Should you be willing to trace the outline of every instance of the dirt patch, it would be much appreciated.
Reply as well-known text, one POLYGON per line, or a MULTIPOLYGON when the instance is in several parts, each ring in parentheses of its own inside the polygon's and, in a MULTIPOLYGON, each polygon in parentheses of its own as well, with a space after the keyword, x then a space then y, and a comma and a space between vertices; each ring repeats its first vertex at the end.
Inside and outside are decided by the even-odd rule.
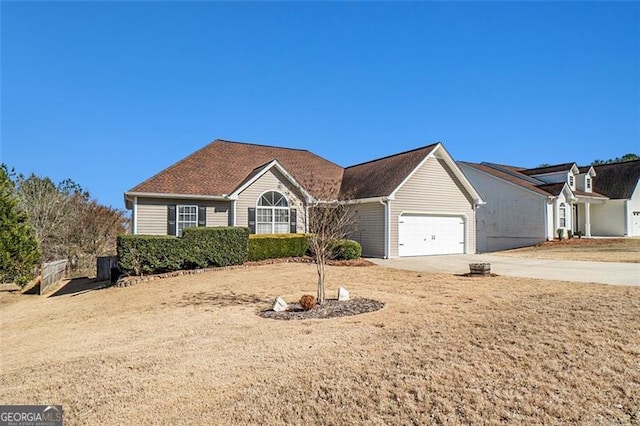
POLYGON ((533 246, 499 252, 494 254, 515 257, 529 257, 547 259, 613 262, 640 263, 640 238, 571 238, 573 239, 555 240, 546 242, 533 246))
POLYGON ((217 293, 203 292, 199 292, 195 293, 183 294, 181 301, 175 305, 183 307, 188 306, 205 306, 224 307, 244 305, 244 306, 262 304, 268 303, 268 299, 254 294, 234 293, 236 292, 225 293, 215 292, 217 293))
POLYGON ((487 278, 498 277, 499 275, 494 273, 480 274, 472 273, 468 272, 470 273, 457 274, 455 275, 460 277, 475 278, 487 278))
POLYGON ((297 304, 289 304, 289 310, 282 312, 276 312, 270 309, 261 311, 257 314, 261 317, 280 320, 296 320, 319 319, 324 319, 357 315, 365 313, 377 311, 384 307, 384 303, 375 300, 363 298, 357 298, 346 301, 339 301, 335 299, 326 300, 325 303, 307 311, 303 310, 301 306, 297 304))

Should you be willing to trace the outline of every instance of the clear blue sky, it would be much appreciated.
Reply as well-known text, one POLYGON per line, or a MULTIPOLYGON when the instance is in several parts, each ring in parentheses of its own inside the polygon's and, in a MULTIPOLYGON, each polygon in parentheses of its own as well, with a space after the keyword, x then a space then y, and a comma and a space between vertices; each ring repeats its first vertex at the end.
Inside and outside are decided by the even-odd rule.
POLYGON ((328 3, 109 2, 0 2, 1 36, 1 161, 26 174, 33 172, 59 180, 70 178, 87 188, 100 202, 123 208, 123 192, 217 138, 308 149, 344 166, 441 141, 457 160, 498 162, 524 166, 575 161, 582 164, 640 151, 640 4, 635 2, 524 2, 328 3))

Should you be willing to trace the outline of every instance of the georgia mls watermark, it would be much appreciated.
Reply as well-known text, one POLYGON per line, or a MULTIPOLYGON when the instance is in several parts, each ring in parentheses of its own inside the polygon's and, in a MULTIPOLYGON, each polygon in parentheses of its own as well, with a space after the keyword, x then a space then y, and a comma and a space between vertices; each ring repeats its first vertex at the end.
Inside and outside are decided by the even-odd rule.
POLYGON ((63 411, 61 405, 0 405, 0 426, 62 426, 63 422, 63 411))

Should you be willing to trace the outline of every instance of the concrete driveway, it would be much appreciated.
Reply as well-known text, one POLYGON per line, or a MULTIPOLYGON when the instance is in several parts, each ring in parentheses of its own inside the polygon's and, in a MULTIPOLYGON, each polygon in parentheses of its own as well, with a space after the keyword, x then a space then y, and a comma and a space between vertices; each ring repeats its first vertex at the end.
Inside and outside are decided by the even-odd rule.
POLYGON ((580 282, 625 285, 640 285, 640 263, 623 263, 601 262, 554 260, 510 257, 486 254, 478 255, 453 255, 409 257, 390 259, 368 259, 377 264, 386 267, 409 270, 461 274, 469 272, 469 263, 475 263, 486 262, 491 263, 491 272, 500 275, 580 282))

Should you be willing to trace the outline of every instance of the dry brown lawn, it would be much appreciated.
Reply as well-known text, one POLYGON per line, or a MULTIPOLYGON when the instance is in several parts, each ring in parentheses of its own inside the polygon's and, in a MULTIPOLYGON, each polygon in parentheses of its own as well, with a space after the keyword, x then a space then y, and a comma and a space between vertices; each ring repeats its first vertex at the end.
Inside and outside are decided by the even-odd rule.
POLYGON ((383 310, 363 315, 325 320, 279 321, 260 318, 255 312, 266 307, 276 294, 291 300, 314 291, 315 267, 307 264, 276 264, 165 279, 126 288, 113 288, 46 298, 0 291, 0 403, 63 404, 66 424, 492 424, 636 424, 640 423, 640 288, 557 282, 508 277, 470 278, 369 267, 329 267, 328 286, 332 293, 342 284, 355 296, 373 298, 387 303, 383 310))
POLYGON ((602 239, 574 238, 560 241, 550 241, 534 246, 504 251, 497 254, 515 257, 529 257, 547 259, 613 262, 640 263, 640 238, 610 238, 602 239))

